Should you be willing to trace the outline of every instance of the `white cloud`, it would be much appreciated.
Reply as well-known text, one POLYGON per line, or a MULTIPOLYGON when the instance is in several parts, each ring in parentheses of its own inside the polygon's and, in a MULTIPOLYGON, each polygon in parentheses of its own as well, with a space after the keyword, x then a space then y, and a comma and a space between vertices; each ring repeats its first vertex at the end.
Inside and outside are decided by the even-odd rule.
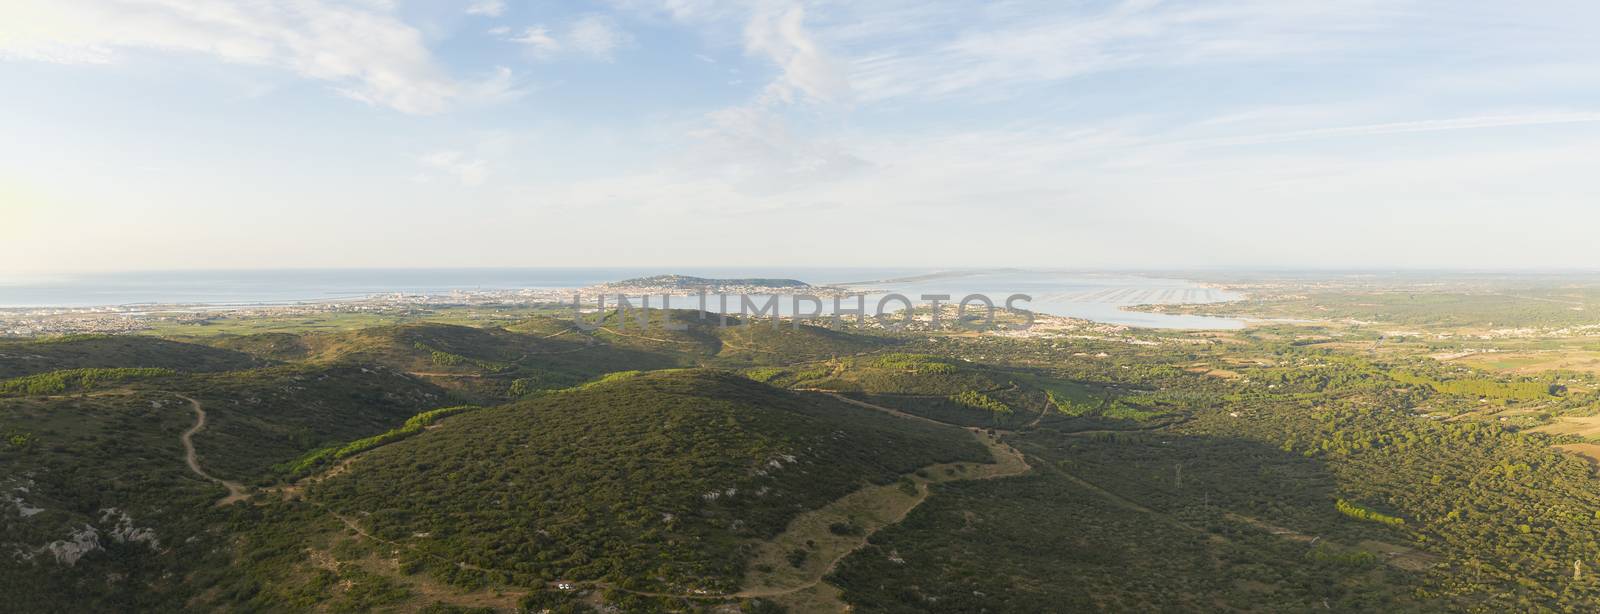
POLYGON ((525 28, 523 32, 509 39, 513 42, 526 45, 537 55, 542 57, 561 51, 562 44, 553 37, 547 27, 540 25, 525 28))
POLYGON ((814 101, 829 102, 838 101, 848 97, 850 89, 849 81, 836 64, 825 54, 806 28, 804 7, 796 5, 782 11, 758 14, 745 27, 745 46, 748 51, 766 56, 781 68, 781 76, 768 86, 763 96, 785 102, 793 102, 798 94, 814 101))
POLYGON ((502 15, 506 9, 506 3, 502 0, 477 0, 469 5, 465 12, 469 14, 490 17, 497 17, 502 15))
POLYGON ((406 113, 431 114, 480 98, 501 99, 515 94, 502 70, 483 82, 464 82, 451 78, 433 57, 420 32, 378 6, 306 0, 289 3, 241 3, 224 0, 105 0, 94 2, 59 2, 51 0, 14 0, 0 5, 0 58, 67 63, 113 63, 132 52, 178 52, 211 55, 225 62, 279 67, 307 78, 330 83, 334 90, 350 98, 406 113))
POLYGON ((563 53, 570 53, 609 62, 617 49, 632 43, 632 37, 622 30, 609 18, 597 15, 587 15, 574 20, 558 33, 543 24, 526 27, 521 33, 506 39, 525 46, 535 58, 548 59, 563 53))
POLYGON ((479 159, 467 159, 460 151, 437 151, 422 157, 419 161, 426 168, 449 175, 465 186, 474 187, 484 184, 489 176, 489 164, 487 160, 479 159))
POLYGON ((872 166, 839 142, 796 133, 780 114, 761 106, 727 108, 707 116, 709 126, 690 135, 698 140, 683 159, 694 167, 683 169, 687 174, 711 174, 728 183, 735 189, 748 194, 770 194, 795 190, 809 185, 829 183, 864 173, 872 166))
POLYGON ((568 32, 568 38, 572 47, 581 53, 600 59, 610 59, 615 50, 630 41, 628 35, 623 32, 608 18, 590 14, 574 22, 568 32))

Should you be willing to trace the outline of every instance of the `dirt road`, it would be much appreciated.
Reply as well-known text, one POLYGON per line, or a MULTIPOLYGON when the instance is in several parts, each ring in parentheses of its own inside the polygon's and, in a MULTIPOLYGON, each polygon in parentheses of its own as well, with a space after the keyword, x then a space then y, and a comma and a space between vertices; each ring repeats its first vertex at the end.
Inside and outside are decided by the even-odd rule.
POLYGON ((196 415, 196 423, 181 435, 181 441, 185 451, 185 459, 188 466, 194 473, 205 479, 224 486, 229 494, 217 502, 216 506, 223 506, 248 498, 248 493, 244 486, 236 482, 224 480, 210 475, 200 466, 197 454, 193 441, 193 436, 205 427, 207 415, 199 401, 185 395, 175 395, 189 402, 196 415))

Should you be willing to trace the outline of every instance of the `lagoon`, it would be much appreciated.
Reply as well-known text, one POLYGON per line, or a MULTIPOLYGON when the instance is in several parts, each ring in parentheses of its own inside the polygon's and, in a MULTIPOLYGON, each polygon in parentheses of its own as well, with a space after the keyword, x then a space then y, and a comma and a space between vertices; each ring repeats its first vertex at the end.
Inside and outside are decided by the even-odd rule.
MULTIPOLYGON (((1237 329, 1244 323, 1232 319, 1125 311, 1121 308, 1138 304, 1215 302, 1238 299, 1237 294, 1183 280, 1114 273, 1010 269, 942 271, 907 269, 774 267, 734 269, 689 267, 631 268, 594 268, 346 269, 133 272, 11 277, 0 279, 0 307, 20 308, 122 306, 141 304, 223 306, 311 303, 353 299, 391 293, 443 295, 457 290, 470 291, 575 289, 613 281, 669 273, 715 278, 754 277, 795 278, 816 285, 842 286, 867 293, 869 314, 883 292, 901 293, 920 305, 923 294, 949 294, 954 301, 974 292, 988 296, 1000 307, 1011 293, 1031 295, 1026 307, 1036 312, 1136 327, 1179 329, 1237 329)), ((697 297, 676 297, 673 307, 697 308, 697 297)), ((786 314, 790 309, 790 300, 780 301, 786 314)), ((737 311, 736 298, 729 306, 737 311)))

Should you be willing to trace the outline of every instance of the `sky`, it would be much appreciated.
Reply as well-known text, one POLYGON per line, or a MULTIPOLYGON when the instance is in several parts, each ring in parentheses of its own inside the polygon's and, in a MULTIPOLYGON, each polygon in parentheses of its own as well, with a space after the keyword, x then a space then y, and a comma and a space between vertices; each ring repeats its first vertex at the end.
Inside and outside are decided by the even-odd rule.
POLYGON ((1199 1, 677 0, 458 1, 5 0, 0 18, 0 275, 84 271, 327 267, 706 266, 1025 266, 1059 268, 1600 268, 1600 3, 1586 1, 1298 0, 1199 1))

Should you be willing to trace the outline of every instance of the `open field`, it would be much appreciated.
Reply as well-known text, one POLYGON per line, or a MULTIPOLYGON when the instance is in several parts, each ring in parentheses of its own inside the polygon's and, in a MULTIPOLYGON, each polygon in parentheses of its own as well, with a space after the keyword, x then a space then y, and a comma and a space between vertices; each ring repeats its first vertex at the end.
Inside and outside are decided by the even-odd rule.
POLYGON ((1576 435, 1584 437, 1593 437, 1600 436, 1600 416, 1566 416, 1553 423, 1532 429, 1535 432, 1541 432, 1556 435, 1576 435))
POLYGON ((1453 362, 1457 362, 1479 368, 1518 374, 1532 374, 1544 371, 1561 370, 1600 374, 1600 349, 1574 349, 1494 352, 1475 352, 1447 359, 1453 362))
POLYGON ((1554 446, 1563 451, 1578 455, 1591 464, 1591 466, 1600 472, 1600 444, 1580 443, 1582 444, 1563 444, 1554 446))

